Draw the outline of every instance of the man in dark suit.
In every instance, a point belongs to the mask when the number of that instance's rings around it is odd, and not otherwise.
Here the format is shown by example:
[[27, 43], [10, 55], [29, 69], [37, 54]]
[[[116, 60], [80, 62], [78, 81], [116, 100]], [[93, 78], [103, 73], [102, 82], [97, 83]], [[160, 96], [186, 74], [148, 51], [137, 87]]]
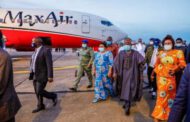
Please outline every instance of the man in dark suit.
[[[175, 45], [175, 49], [183, 51], [185, 57], [186, 59], [187, 53], [187, 47], [183, 45], [183, 39], [181, 38], [177, 38], [176, 41]], [[182, 69], [181, 69], [177, 72], [176, 73], [176, 84], [177, 90], [183, 73], [184, 68]]]
[[57, 102], [57, 96], [55, 93], [47, 92], [45, 89], [47, 82], [49, 81], [50, 83], [53, 82], [53, 66], [51, 50], [48, 48], [42, 45], [42, 41], [43, 42], [41, 38], [37, 37], [38, 38], [34, 38], [32, 42], [32, 47], [35, 48], [35, 51], [33, 55], [32, 56], [31, 65], [30, 70], [31, 68], [30, 79], [31, 80], [33, 80], [34, 89], [38, 100], [38, 104], [36, 109], [31, 112], [35, 113], [45, 109], [45, 105], [43, 103], [43, 97], [50, 99], [53, 101], [53, 105], [55, 106]]
[[186, 114], [185, 121], [185, 122], [189, 122], [190, 120], [190, 93], [189, 95], [190, 91], [190, 65], [188, 65], [184, 71], [184, 73], [181, 79], [177, 94], [175, 99], [174, 104], [171, 100], [169, 103], [169, 104], [173, 104], [172, 109], [170, 113], [169, 119], [168, 122], [182, 122], [183, 119]]
[[[2, 49], [4, 43], [0, 42], [0, 122], [15, 122], [15, 116], [19, 109], [20, 109], [21, 105], [18, 97], [16, 93], [15, 89], [13, 85], [13, 76], [12, 61], [8, 53]], [[1, 41], [2, 41], [1, 37], [0, 40]]]

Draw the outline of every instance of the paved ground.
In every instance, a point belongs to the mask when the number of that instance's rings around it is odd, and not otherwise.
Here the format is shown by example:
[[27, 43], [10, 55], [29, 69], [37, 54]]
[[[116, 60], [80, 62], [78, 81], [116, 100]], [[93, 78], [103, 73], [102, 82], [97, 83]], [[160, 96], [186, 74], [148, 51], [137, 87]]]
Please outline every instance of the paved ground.
[[[58, 93], [58, 103], [56, 107], [52, 107], [52, 101], [48, 100], [45, 100], [46, 110], [33, 115], [31, 112], [36, 106], [36, 98], [33, 87], [32, 82], [28, 80], [28, 73], [26, 72], [29, 68], [28, 69], [29, 63], [29, 57], [32, 53], [15, 53], [14, 51], [10, 51], [10, 52], [14, 59], [14, 64], [13, 62], [14, 70], [14, 83], [16, 87], [16, 91], [17, 91], [22, 104], [22, 108], [18, 113], [16, 117], [16, 122], [109, 122], [152, 122], [152, 118], [150, 116], [152, 110], [155, 102], [150, 99], [150, 94], [144, 89], [144, 95], [142, 101], [134, 106], [131, 111], [131, 116], [126, 117], [122, 108], [123, 103], [118, 100], [119, 99], [114, 98], [110, 98], [106, 101], [95, 104], [92, 104], [93, 96], [93, 89], [86, 89], [87, 81], [86, 77], [83, 78], [79, 89], [83, 92], [75, 93], [69, 92], [68, 88], [72, 86], [72, 81], [76, 78], [74, 77], [75, 67], [72, 66], [77, 65], [77, 58], [75, 54], [70, 51], [65, 54], [61, 53], [53, 53], [55, 70], [54, 75], [54, 83], [48, 84], [47, 89], [49, 91], [54, 91]], [[17, 58], [20, 54], [22, 58]]]

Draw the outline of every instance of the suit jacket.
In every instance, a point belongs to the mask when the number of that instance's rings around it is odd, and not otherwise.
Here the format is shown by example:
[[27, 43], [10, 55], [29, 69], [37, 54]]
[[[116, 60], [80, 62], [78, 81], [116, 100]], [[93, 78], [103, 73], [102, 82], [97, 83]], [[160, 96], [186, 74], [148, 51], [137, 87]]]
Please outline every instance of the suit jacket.
[[35, 71], [33, 80], [36, 80], [38, 82], [47, 82], [48, 80], [48, 78], [53, 78], [53, 64], [51, 50], [48, 48], [44, 46], [42, 46], [37, 56], [35, 64]]
[[0, 121], [3, 122], [7, 121], [14, 117], [20, 108], [21, 106], [20, 102], [16, 93], [15, 89], [13, 85], [13, 75], [12, 62], [10, 57], [8, 53], [2, 49], [0, 47]]
[[190, 43], [187, 48], [186, 57], [186, 62], [189, 63], [190, 63]]
[[171, 111], [170, 114], [168, 121], [169, 122], [182, 122], [184, 115], [186, 114], [185, 122], [189, 122], [190, 120], [190, 74], [189, 76], [190, 72], [190, 65], [188, 65], [185, 70], [181, 80], [180, 83], [178, 90], [177, 95], [176, 97]]

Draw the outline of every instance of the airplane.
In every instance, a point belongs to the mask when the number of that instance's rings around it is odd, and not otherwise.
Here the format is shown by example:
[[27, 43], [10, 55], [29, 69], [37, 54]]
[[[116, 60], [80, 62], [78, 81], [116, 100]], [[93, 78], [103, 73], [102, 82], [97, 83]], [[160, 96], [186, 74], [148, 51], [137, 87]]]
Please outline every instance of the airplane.
[[51, 39], [51, 46], [54, 48], [77, 48], [81, 47], [82, 40], [86, 39], [89, 40], [89, 46], [93, 47], [97, 47], [101, 42], [106, 40], [108, 37], [112, 37], [114, 42], [120, 41], [128, 35], [113, 24], [109, 20], [102, 17], [86, 13], [79, 12], [67, 10], [52, 10], [20, 9], [10, 9], [0, 8], [0, 30], [2, 32], [5, 42], [6, 47], [15, 49], [18, 51], [32, 51], [31, 44], [33, 37], [42, 37], [46, 38], [46, 37]]

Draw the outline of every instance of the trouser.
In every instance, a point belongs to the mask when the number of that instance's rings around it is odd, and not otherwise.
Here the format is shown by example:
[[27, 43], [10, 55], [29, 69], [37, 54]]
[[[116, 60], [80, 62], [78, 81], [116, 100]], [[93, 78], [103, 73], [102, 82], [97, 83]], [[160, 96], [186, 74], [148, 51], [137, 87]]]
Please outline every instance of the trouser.
[[120, 77], [118, 77], [116, 81], [113, 82], [114, 89], [115, 95], [120, 96], [121, 95], [122, 85], [122, 81]]
[[15, 122], [15, 117], [14, 117], [9, 120], [5, 122]]
[[125, 100], [125, 111], [126, 111], [130, 110], [131, 106], [131, 101]]
[[151, 79], [151, 75], [154, 69], [155, 68], [153, 68], [149, 66], [147, 72], [149, 84], [149, 86], [153, 88], [153, 92], [156, 92], [157, 88], [156, 79], [156, 75], [154, 76], [154, 80], [152, 81]]
[[56, 94], [51, 92], [47, 92], [45, 89], [45, 88], [47, 84], [47, 82], [44, 82], [42, 83], [35, 80], [33, 82], [34, 88], [37, 98], [38, 102], [38, 106], [39, 108], [44, 106], [43, 101], [43, 97], [47, 98], [48, 99], [55, 99], [56, 98]]
[[183, 70], [181, 70], [177, 72], [176, 75], [176, 85], [177, 91], [178, 89], [182, 75], [183, 75]]
[[78, 87], [78, 83], [79, 84], [84, 72], [85, 71], [88, 77], [89, 81], [89, 85], [92, 85], [92, 81], [93, 77], [92, 76], [92, 72], [91, 67], [89, 67], [91, 68], [87, 67], [87, 65], [80, 65], [78, 69], [77, 75], [77, 79], [75, 81], [74, 87], [77, 88]]

